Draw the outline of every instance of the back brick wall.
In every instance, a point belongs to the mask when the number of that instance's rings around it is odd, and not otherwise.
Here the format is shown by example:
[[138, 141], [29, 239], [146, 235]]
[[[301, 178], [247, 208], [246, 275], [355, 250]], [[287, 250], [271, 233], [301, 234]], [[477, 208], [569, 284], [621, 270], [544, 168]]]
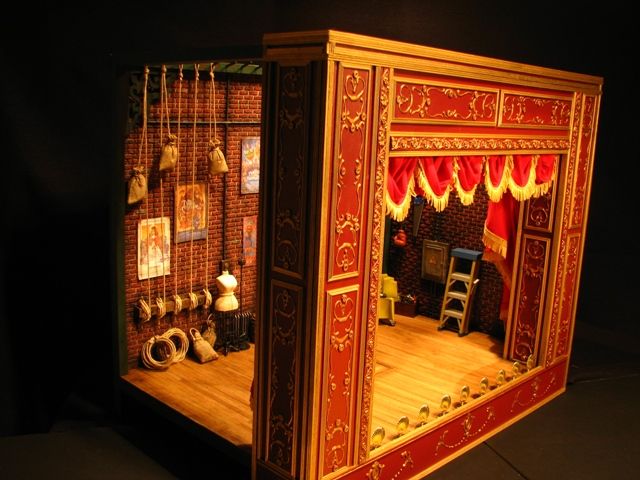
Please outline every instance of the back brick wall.
[[[200, 292], [206, 285], [215, 300], [218, 294], [214, 279], [221, 274], [220, 264], [223, 258], [231, 261], [231, 272], [239, 282], [235, 292], [243, 311], [253, 311], [255, 307], [256, 283], [256, 265], [240, 266], [238, 262], [243, 254], [242, 235], [243, 217], [258, 215], [258, 194], [241, 194], [241, 142], [244, 137], [260, 137], [261, 101], [261, 76], [250, 75], [215, 74], [215, 117], [210, 116], [210, 79], [208, 70], [200, 73], [196, 96], [193, 72], [185, 72], [180, 95], [178, 80], [168, 82], [168, 104], [171, 133], [179, 135], [179, 156], [177, 168], [161, 172], [158, 167], [162, 141], [167, 135], [166, 110], [164, 114], [161, 134], [159, 94], [149, 95], [147, 142], [143, 141], [140, 119], [126, 138], [123, 174], [124, 193], [134, 165], [147, 165], [148, 196], [137, 204], [127, 205], [124, 222], [125, 291], [128, 362], [130, 368], [138, 366], [142, 346], [148, 339], [173, 327], [181, 328], [186, 334], [191, 327], [201, 328], [214, 307], [206, 311], [202, 306], [191, 312], [185, 309], [179, 314], [168, 313], [161, 320], [154, 316], [147, 322], [139, 322], [136, 304], [142, 296], [148, 303], [157, 297], [168, 299], [176, 292], [185, 297], [189, 291]], [[139, 281], [137, 269], [137, 229], [140, 221], [161, 216], [170, 217], [170, 272], [166, 275]], [[208, 186], [208, 238], [175, 243], [174, 194], [177, 184], [204, 183]], [[209, 176], [207, 153], [213, 117], [216, 121], [215, 128], [230, 171], [224, 175]], [[149, 87], [159, 85], [160, 71], [151, 69]], [[194, 106], [197, 114], [194, 145]]]

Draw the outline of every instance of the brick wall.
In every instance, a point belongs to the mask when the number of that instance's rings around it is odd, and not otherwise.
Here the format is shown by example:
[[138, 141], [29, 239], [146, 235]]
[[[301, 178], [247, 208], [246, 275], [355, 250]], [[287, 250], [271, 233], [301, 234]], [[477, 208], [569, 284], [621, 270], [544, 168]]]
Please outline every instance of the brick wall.
[[[412, 237], [413, 223], [413, 206], [404, 222], [391, 221], [391, 236], [400, 228], [404, 228], [408, 239], [406, 248], [397, 248], [391, 243], [388, 254], [388, 273], [398, 280], [398, 289], [401, 294], [414, 294], [417, 299], [417, 312], [435, 319], [439, 319], [445, 285], [421, 278], [422, 248], [424, 238], [449, 244], [450, 249], [458, 247], [483, 251], [482, 237], [488, 202], [484, 186], [481, 182], [476, 191], [474, 204], [463, 207], [454, 191], [450, 196], [448, 206], [443, 212], [437, 213], [431, 205], [425, 204], [416, 238]], [[479, 281], [473, 302], [473, 307], [470, 318], [470, 329], [490, 332], [500, 325], [499, 309], [503, 285], [501, 278], [494, 265], [490, 262], [482, 261], [480, 267]], [[446, 266], [448, 272], [448, 259]]]
[[[141, 347], [152, 335], [164, 333], [168, 328], [177, 327], [187, 332], [190, 327], [201, 327], [210, 312], [201, 307], [191, 312], [185, 309], [178, 316], [170, 313], [160, 320], [154, 316], [149, 322], [139, 322], [136, 303], [142, 296], [147, 302], [158, 297], [169, 299], [176, 292], [184, 297], [189, 291], [199, 292], [206, 286], [216, 300], [217, 294], [215, 279], [221, 272], [220, 265], [223, 258], [231, 261], [231, 271], [238, 281], [237, 296], [243, 311], [253, 311], [255, 307], [256, 281], [256, 265], [240, 266], [238, 262], [242, 255], [242, 235], [243, 217], [258, 215], [258, 194], [242, 194], [240, 185], [241, 169], [241, 142], [244, 137], [260, 137], [261, 99], [261, 76], [216, 74], [215, 113], [217, 136], [221, 141], [229, 169], [228, 174], [211, 176], [208, 172], [208, 152], [209, 132], [214, 129], [210, 122], [210, 83], [208, 70], [200, 73], [196, 97], [193, 73], [185, 71], [180, 102], [177, 80], [168, 85], [168, 102], [171, 133], [179, 135], [179, 159], [177, 167], [172, 170], [160, 172], [158, 167], [161, 144], [160, 105], [157, 95], [149, 95], [147, 141], [143, 142], [140, 122], [132, 128], [125, 141], [125, 153], [123, 173], [124, 193], [133, 168], [140, 163], [147, 166], [148, 195], [142, 202], [127, 206], [124, 222], [125, 289], [128, 360], [130, 367], [138, 366]], [[171, 230], [170, 257], [170, 273], [153, 278], [139, 280], [137, 269], [137, 234], [139, 221], [163, 216], [169, 217]], [[206, 238], [175, 243], [174, 194], [177, 185], [203, 182], [208, 186], [208, 218]], [[160, 71], [151, 69], [149, 85], [159, 85]], [[194, 106], [198, 114], [194, 132]], [[164, 122], [162, 128], [166, 138], [167, 126]]]

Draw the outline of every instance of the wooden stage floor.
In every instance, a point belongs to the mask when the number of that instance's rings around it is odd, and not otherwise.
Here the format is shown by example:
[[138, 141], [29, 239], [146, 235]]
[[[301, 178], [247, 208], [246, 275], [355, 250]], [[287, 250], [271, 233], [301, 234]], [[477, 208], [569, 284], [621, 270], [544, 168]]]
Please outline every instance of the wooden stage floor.
[[[376, 368], [373, 391], [372, 414], [372, 430], [382, 426], [386, 433], [384, 444], [395, 437], [397, 421], [404, 415], [409, 418], [409, 430], [415, 428], [418, 420], [418, 412], [422, 405], [429, 405], [431, 421], [440, 413], [440, 403], [443, 395], [450, 394], [453, 403], [458, 401], [461, 388], [467, 384], [472, 394], [479, 390], [480, 380], [486, 376], [493, 384], [499, 369], [511, 372], [512, 363], [501, 358], [503, 343], [480, 332], [470, 332], [467, 336], [459, 337], [455, 331], [437, 330], [438, 321], [422, 316], [410, 317], [396, 316], [396, 326], [379, 325], [376, 340]], [[220, 356], [217, 361], [201, 364], [189, 357], [165, 371], [154, 371], [141, 368], [131, 370], [122, 379], [208, 430], [215, 433], [237, 447], [250, 450], [252, 441], [252, 411], [250, 407], [250, 388], [253, 376], [254, 346], [249, 349]]]

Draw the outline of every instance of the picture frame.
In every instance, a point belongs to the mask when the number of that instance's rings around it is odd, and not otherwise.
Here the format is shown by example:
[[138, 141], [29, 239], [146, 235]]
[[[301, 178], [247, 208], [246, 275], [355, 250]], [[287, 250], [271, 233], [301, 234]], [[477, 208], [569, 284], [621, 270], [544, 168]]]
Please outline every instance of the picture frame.
[[242, 139], [241, 146], [241, 193], [246, 194], [259, 193], [260, 161], [260, 136], [255, 137], [247, 137]]
[[175, 221], [175, 242], [179, 243], [194, 240], [206, 239], [208, 231], [208, 197], [207, 184], [203, 182], [201, 183], [195, 183], [178, 185], [175, 190], [175, 213], [174, 217]]
[[246, 266], [256, 265], [257, 241], [257, 214], [256, 215], [243, 217], [243, 254]]
[[170, 235], [171, 233], [169, 217], [156, 217], [158, 218], [145, 219], [141, 220], [138, 224], [137, 255], [138, 259], [138, 279], [142, 280], [170, 274], [170, 254], [171, 250]]

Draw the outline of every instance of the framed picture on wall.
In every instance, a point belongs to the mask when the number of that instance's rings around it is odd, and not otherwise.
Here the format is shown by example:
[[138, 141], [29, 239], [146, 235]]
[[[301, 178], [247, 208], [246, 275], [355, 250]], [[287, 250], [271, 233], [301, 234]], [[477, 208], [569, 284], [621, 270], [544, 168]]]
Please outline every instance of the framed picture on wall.
[[170, 221], [169, 217], [158, 217], [156, 218], [141, 220], [138, 224], [138, 238], [137, 242], [138, 264], [138, 279], [141, 280], [170, 274]]
[[247, 137], [242, 139], [242, 146], [241, 153], [242, 157], [241, 166], [241, 193], [244, 194], [258, 193], [259, 189], [260, 161], [260, 137]]
[[251, 216], [243, 217], [243, 255], [245, 259], [245, 265], [255, 265], [256, 261], [257, 228], [257, 215]]
[[207, 207], [208, 203], [207, 192], [207, 185], [204, 183], [194, 183], [190, 184], [177, 185], [175, 193], [175, 239], [176, 243], [194, 240], [205, 239], [207, 235], [208, 215]]

